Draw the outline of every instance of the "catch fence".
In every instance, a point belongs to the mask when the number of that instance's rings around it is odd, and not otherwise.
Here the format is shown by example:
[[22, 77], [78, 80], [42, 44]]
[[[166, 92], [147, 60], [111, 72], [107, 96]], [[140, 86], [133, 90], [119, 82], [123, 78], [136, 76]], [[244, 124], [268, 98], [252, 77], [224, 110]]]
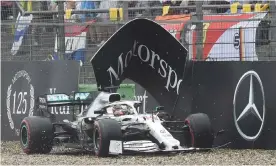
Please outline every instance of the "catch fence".
[[47, 1], [13, 1], [12, 3], [6, 4], [1, 4], [2, 13], [1, 22], [1, 60], [10, 60], [31, 61], [72, 59], [81, 60], [82, 64], [79, 83], [83, 84], [87, 84], [92, 82], [94, 78], [93, 70], [89, 61], [93, 55], [106, 40], [123, 25], [130, 20], [137, 18], [146, 18], [157, 21], [183, 44], [189, 52], [189, 56], [191, 60], [209, 60], [213, 61], [230, 60], [274, 60], [275, 56], [276, 24], [276, 11], [275, 2], [260, 3], [254, 2], [243, 4], [235, 3], [230, 5], [223, 1], [198, 1], [185, 4], [177, 1], [175, 3], [169, 2], [161, 4], [160, 1], [122, 1], [118, 2], [114, 1], [106, 6], [96, 2], [92, 7], [88, 5], [80, 8], [76, 2], [72, 1], [50, 3]]

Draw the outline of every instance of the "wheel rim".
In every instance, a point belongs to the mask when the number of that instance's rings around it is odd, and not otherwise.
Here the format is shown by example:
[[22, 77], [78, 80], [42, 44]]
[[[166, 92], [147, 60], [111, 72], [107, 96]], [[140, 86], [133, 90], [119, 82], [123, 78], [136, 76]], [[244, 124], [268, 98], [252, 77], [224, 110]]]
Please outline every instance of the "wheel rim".
[[21, 129], [21, 141], [23, 145], [23, 146], [27, 146], [28, 144], [28, 134], [26, 125], [23, 125]]
[[184, 123], [187, 128], [187, 129], [189, 133], [187, 136], [189, 137], [187, 138], [189, 141], [189, 146], [193, 147], [194, 145], [194, 135], [191, 129], [190, 122], [186, 120]]
[[100, 144], [100, 136], [98, 131], [96, 128], [94, 135], [94, 143], [95, 149], [97, 149], [98, 151]]

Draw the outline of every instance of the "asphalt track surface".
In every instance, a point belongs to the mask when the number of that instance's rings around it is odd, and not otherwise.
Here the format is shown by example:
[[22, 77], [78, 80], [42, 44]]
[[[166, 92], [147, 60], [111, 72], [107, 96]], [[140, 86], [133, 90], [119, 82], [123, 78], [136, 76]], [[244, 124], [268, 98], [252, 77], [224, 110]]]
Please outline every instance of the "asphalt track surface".
[[19, 142], [1, 142], [1, 165], [242, 165], [276, 165], [276, 150], [240, 150], [218, 149], [207, 152], [202, 152], [179, 154], [147, 154], [131, 155], [127, 155], [105, 158], [100, 158], [96, 157], [92, 154], [87, 153], [77, 150], [73, 150], [63, 149], [59, 148], [53, 149], [51, 153], [47, 155], [27, 155], [22, 152]]

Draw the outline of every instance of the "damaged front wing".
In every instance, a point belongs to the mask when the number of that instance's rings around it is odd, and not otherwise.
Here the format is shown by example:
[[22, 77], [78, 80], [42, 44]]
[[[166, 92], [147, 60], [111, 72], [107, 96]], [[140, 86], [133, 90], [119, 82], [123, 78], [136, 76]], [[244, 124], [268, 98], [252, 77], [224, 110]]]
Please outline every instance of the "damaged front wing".
[[134, 154], [141, 153], [181, 153], [200, 152], [205, 152], [209, 151], [213, 149], [221, 148], [231, 143], [228, 143], [220, 146], [209, 148], [205, 148], [185, 147], [179, 146], [178, 149], [167, 150], [163, 150], [158, 147], [158, 145], [150, 141], [132, 141], [124, 142], [124, 143], [121, 141], [112, 141], [114, 140], [110, 141], [110, 146], [109, 151], [110, 149], [110, 154], [116, 155], [125, 154], [129, 154], [136, 153]]

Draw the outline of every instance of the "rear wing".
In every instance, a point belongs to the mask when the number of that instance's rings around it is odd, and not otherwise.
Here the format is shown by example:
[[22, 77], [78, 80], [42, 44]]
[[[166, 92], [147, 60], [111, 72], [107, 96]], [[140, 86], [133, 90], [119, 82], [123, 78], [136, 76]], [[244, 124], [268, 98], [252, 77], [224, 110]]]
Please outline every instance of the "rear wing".
[[89, 105], [94, 99], [92, 93], [86, 92], [75, 92], [70, 95], [64, 93], [52, 94], [47, 94], [39, 96], [37, 100], [37, 104], [39, 108], [44, 108], [62, 106], [76, 106]]

